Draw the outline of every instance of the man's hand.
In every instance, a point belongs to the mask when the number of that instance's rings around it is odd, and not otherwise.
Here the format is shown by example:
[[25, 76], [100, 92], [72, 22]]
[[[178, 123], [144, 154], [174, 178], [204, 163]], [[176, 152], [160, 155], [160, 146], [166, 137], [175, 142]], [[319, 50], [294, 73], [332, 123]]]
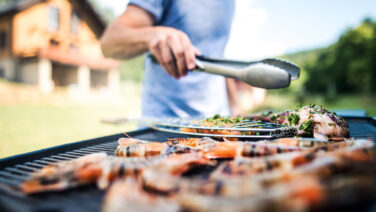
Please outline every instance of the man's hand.
[[199, 55], [200, 53], [191, 43], [191, 41], [185, 33], [179, 30], [170, 27], [154, 26], [155, 21], [153, 16], [145, 10], [134, 5], [129, 5], [126, 11], [107, 28], [101, 39], [101, 45], [104, 56], [121, 59], [128, 59], [143, 53], [149, 50], [154, 55], [158, 61], [170, 75], [177, 79], [186, 75], [188, 70], [195, 68], [195, 55]]
[[200, 53], [191, 43], [189, 38], [184, 32], [168, 27], [154, 27], [153, 31], [153, 35], [150, 40], [149, 45], [149, 51], [155, 56], [158, 61], [171, 76], [177, 79], [181, 77], [186, 75], [188, 70], [195, 68], [195, 55], [199, 55]]

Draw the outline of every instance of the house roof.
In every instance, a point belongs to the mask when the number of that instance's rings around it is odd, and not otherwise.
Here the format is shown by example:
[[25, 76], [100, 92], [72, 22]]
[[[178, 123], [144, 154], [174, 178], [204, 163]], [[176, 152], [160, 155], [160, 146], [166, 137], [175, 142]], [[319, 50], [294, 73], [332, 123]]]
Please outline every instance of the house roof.
[[[99, 38], [104, 31], [106, 26], [105, 22], [95, 10], [92, 5], [87, 1], [89, 0], [70, 0], [70, 1], [75, 7], [79, 7], [80, 11], [84, 11], [94, 22], [93, 22], [96, 26], [98, 30], [95, 35]], [[24, 10], [38, 3], [42, 2], [46, 2], [48, 0], [12, 0], [10, 1], [6, 1], [2, 3], [0, 3], [0, 16], [19, 12]]]

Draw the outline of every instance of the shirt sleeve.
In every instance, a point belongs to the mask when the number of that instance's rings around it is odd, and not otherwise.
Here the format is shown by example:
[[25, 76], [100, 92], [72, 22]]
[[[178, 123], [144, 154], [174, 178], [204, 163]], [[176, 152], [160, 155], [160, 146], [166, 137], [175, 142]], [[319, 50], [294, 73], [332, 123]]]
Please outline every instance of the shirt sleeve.
[[164, 0], [130, 0], [129, 3], [130, 6], [131, 4], [139, 7], [145, 10], [154, 16], [155, 20], [155, 23], [158, 23], [161, 19], [162, 18], [165, 4]]

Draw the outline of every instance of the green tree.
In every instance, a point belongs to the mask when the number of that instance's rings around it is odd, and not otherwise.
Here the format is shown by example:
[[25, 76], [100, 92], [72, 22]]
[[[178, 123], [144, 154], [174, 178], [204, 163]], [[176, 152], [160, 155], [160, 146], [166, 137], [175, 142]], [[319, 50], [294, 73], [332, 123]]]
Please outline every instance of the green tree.
[[326, 48], [310, 51], [303, 52], [286, 56], [301, 66], [302, 70], [306, 72], [306, 79], [301, 90], [308, 91], [314, 93], [325, 93], [327, 97], [333, 97], [340, 93], [376, 93], [376, 23], [370, 18], [366, 18], [358, 27], [346, 30], [339, 38], [338, 41]]
[[109, 7], [104, 7], [99, 4], [100, 0], [89, 0], [89, 1], [93, 6], [97, 13], [99, 13], [102, 18], [107, 24], [114, 20], [115, 19], [115, 15], [113, 9]]

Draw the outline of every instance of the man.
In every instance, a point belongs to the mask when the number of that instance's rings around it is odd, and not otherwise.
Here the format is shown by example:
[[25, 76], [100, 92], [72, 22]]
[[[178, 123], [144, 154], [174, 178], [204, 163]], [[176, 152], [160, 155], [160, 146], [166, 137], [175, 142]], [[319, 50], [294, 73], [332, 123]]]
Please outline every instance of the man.
[[[149, 51], [146, 58], [145, 65], [144, 85], [142, 96], [142, 112], [144, 117], [172, 117], [205, 116], [216, 114], [228, 115], [232, 113], [239, 113], [239, 108], [237, 102], [235, 81], [222, 77], [199, 72], [189, 71], [195, 68], [195, 56], [201, 54], [211, 57], [221, 57], [228, 39], [234, 10], [234, 0], [130, 0], [127, 10], [107, 28], [101, 40], [102, 49], [105, 56], [121, 59], [128, 59]], [[153, 62], [150, 53], [157, 59], [159, 63]]]

